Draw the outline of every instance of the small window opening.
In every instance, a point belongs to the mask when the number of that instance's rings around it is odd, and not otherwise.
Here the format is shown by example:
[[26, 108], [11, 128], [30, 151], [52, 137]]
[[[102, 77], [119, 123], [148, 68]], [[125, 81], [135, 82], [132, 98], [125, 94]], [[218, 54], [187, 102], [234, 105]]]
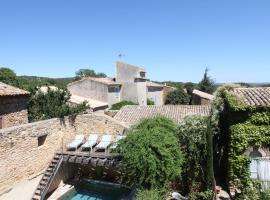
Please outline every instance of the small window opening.
[[42, 135], [44, 136], [39, 136], [38, 139], [38, 147], [42, 146], [43, 145], [44, 145], [47, 135]]

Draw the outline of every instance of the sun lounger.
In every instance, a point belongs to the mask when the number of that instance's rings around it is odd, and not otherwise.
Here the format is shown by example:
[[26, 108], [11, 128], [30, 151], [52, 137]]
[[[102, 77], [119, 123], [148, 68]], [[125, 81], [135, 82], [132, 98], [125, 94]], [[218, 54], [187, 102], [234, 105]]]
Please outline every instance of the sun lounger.
[[102, 150], [106, 151], [107, 147], [113, 142], [111, 140], [112, 136], [113, 135], [103, 135], [100, 142], [96, 147], [97, 150]]
[[78, 134], [80, 135], [76, 135], [74, 140], [69, 144], [67, 145], [67, 149], [70, 150], [71, 149], [75, 149], [75, 150], [82, 144], [84, 139], [84, 135], [82, 134]]
[[82, 145], [82, 150], [89, 149], [91, 149], [92, 151], [93, 146], [97, 143], [98, 135], [96, 134], [90, 134], [90, 136], [89, 136], [87, 141]]
[[118, 143], [120, 140], [125, 138], [127, 136], [117, 136], [114, 142], [110, 147], [111, 149], [115, 149], [117, 147]]

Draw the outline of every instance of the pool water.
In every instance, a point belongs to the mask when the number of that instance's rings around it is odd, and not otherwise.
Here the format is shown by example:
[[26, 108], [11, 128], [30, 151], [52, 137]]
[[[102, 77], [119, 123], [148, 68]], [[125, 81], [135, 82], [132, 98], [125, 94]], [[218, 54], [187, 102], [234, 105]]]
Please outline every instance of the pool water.
[[131, 193], [130, 189], [125, 187], [121, 187], [118, 185], [109, 184], [105, 183], [89, 181], [84, 181], [75, 186], [75, 191], [63, 199], [64, 200], [117, 200], [128, 199], [124, 197], [126, 197]]

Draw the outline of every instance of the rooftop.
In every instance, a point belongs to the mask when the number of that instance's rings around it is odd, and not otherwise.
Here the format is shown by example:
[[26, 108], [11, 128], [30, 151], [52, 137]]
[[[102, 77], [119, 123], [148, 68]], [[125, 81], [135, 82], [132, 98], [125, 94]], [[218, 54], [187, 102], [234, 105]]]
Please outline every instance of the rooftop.
[[115, 119], [127, 125], [131, 125], [136, 123], [142, 119], [144, 118], [158, 116], [156, 115], [161, 115], [169, 118], [174, 121], [174, 122], [179, 123], [183, 120], [183, 118], [189, 115], [199, 115], [206, 116], [210, 114], [210, 109], [211, 109], [209, 105], [177, 105], [151, 106], [145, 106], [129, 105], [131, 106], [127, 106], [123, 107], [115, 116], [114, 119]]
[[79, 104], [84, 102], [85, 101], [87, 102], [89, 106], [93, 109], [95, 109], [103, 107], [108, 107], [108, 103], [104, 102], [89, 98], [86, 98], [81, 96], [75, 95], [71, 95], [69, 102], [76, 104]]
[[12, 96], [23, 95], [27, 95], [30, 93], [27, 91], [23, 90], [16, 87], [14, 87], [10, 85], [0, 82], [0, 96]]
[[70, 85], [75, 84], [75, 83], [84, 81], [85, 80], [91, 80], [97, 82], [102, 83], [106, 85], [121, 85], [120, 83], [116, 82], [111, 78], [107, 77], [103, 78], [93, 77], [85, 77], [77, 81], [71, 82], [73, 83], [67, 84]]
[[208, 93], [206, 93], [202, 91], [195, 89], [194, 89], [192, 93], [193, 94], [194, 94], [201, 97], [206, 99], [213, 100], [214, 96]]
[[232, 92], [234, 95], [244, 103], [251, 106], [270, 106], [270, 87], [257, 87], [253, 88], [235, 88]]
[[148, 87], [164, 87], [164, 85], [156, 83], [151, 81], [147, 81], [146, 84]]

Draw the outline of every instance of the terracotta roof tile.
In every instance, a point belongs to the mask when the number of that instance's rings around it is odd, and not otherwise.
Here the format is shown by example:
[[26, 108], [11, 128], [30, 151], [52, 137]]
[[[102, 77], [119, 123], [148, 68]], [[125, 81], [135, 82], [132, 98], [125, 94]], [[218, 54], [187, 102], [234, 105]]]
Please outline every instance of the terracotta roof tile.
[[0, 82], [0, 96], [10, 96], [23, 95], [27, 95], [30, 93], [27, 91], [23, 90], [16, 87], [14, 87], [10, 85]]
[[211, 109], [209, 105], [175, 105], [153, 106], [139, 106], [136, 105], [132, 106], [126, 106], [124, 107], [116, 114], [114, 118], [119, 121], [128, 125], [131, 125], [136, 123], [142, 119], [144, 118], [158, 116], [156, 115], [161, 115], [169, 118], [173, 120], [174, 122], [179, 123], [183, 120], [183, 118], [189, 115], [199, 115], [206, 116], [210, 114], [210, 109]]
[[232, 92], [235, 96], [239, 98], [240, 100], [248, 105], [255, 106], [270, 106], [270, 87], [258, 87], [254, 88], [235, 88]]

